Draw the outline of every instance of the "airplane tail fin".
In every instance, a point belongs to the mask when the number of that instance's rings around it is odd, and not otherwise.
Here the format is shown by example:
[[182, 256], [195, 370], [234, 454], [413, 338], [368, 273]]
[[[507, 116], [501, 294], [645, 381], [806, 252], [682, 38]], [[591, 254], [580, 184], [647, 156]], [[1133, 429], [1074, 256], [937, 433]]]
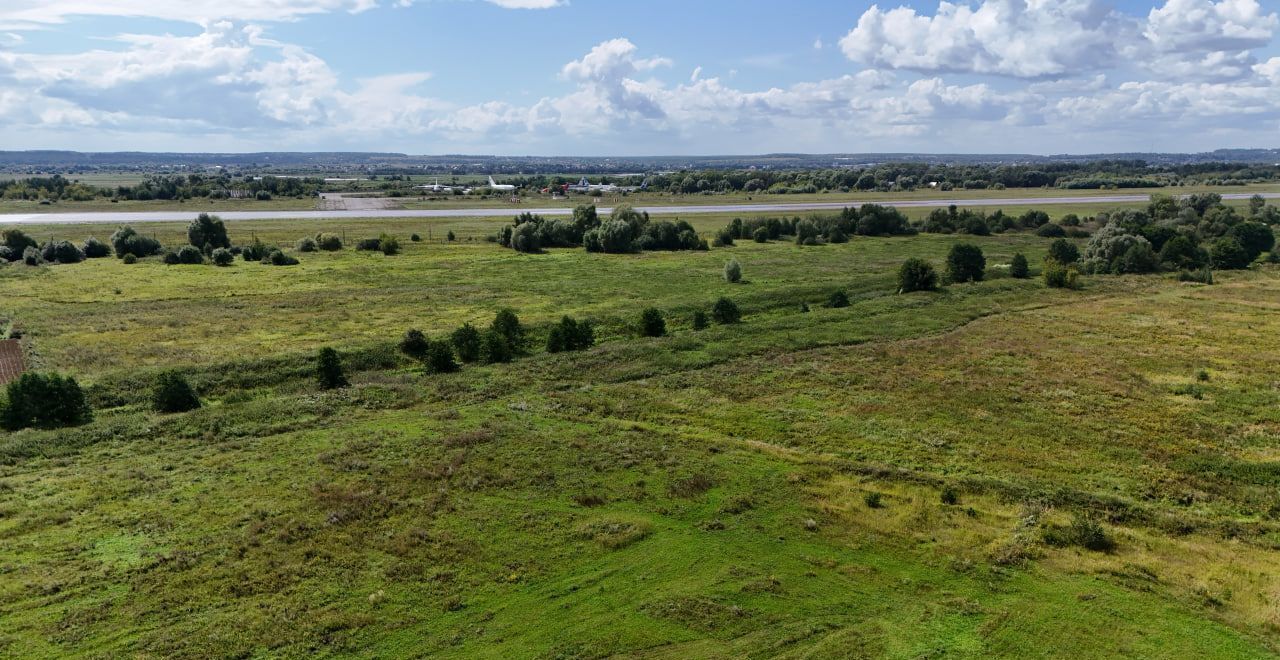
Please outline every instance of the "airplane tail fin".
[[488, 182], [490, 186], [496, 186], [497, 185], [492, 176], [490, 175], [488, 178]]
[[649, 183], [649, 179], [647, 178], [643, 180], [641, 186], [640, 184], [639, 190], [647, 190]]
[[580, 180], [578, 185], [582, 187], [589, 187], [589, 182], [588, 180], [585, 176]]

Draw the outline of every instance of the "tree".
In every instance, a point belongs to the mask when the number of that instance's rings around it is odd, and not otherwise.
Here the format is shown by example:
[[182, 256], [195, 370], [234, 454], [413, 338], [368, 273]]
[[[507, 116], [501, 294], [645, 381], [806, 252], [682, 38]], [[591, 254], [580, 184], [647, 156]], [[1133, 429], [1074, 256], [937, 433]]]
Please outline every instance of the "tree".
[[192, 245], [183, 245], [176, 253], [177, 263], [191, 265], [197, 265], [204, 263], [204, 256], [199, 249]]
[[378, 240], [378, 249], [384, 253], [384, 255], [391, 256], [399, 254], [401, 248], [397, 238], [386, 233], [382, 233]]
[[769, 240], [769, 230], [765, 227], [760, 227], [755, 229], [752, 235], [753, 239], [756, 243], [767, 243]]
[[315, 239], [318, 249], [326, 251], [339, 251], [343, 249], [343, 243], [341, 237], [335, 234], [329, 233], [320, 233], [316, 235]]
[[82, 246], [82, 250], [84, 254], [85, 258], [91, 259], [98, 258], [103, 258], [110, 255], [111, 250], [108, 246], [92, 236], [85, 240]]
[[26, 372], [7, 385], [5, 401], [0, 406], [0, 427], [10, 431], [31, 427], [52, 428], [81, 425], [92, 420], [92, 411], [78, 383], [71, 376], [64, 377], [57, 374], [45, 374]]
[[423, 359], [428, 372], [438, 374], [455, 372], [459, 370], [452, 347], [449, 342], [436, 340], [428, 340]]
[[19, 229], [8, 229], [0, 233], [0, 244], [9, 249], [13, 260], [19, 259], [27, 247], [38, 247], [38, 242]]
[[1266, 205], [1266, 200], [1259, 194], [1254, 194], [1249, 201], [1249, 207], [1250, 217], [1256, 217], [1262, 214], [1262, 210]]
[[153, 238], [138, 234], [131, 226], [124, 225], [117, 229], [109, 239], [118, 258], [124, 258], [126, 254], [131, 254], [138, 258], [143, 258], [159, 253], [162, 249], [161, 244]]
[[708, 328], [708, 318], [706, 313], [700, 310], [693, 312], [692, 321], [692, 326], [695, 331], [699, 331]]
[[508, 308], [500, 310], [496, 315], [491, 325], [491, 330], [500, 335], [505, 339], [510, 350], [517, 352], [521, 350], [524, 340], [524, 329], [514, 311]]
[[1050, 258], [1045, 260], [1044, 268], [1042, 272], [1042, 277], [1046, 285], [1051, 288], [1059, 288], [1076, 289], [1080, 287], [1078, 271], [1073, 267], [1062, 264]]
[[610, 220], [599, 227], [586, 232], [583, 237], [583, 243], [586, 250], [592, 252], [618, 254], [634, 252], [633, 244], [634, 234], [631, 225], [626, 222]]
[[317, 376], [319, 384], [322, 389], [336, 389], [348, 387], [349, 383], [343, 370], [340, 359], [336, 351], [330, 347], [326, 347], [319, 350], [317, 365]]
[[69, 241], [61, 240], [47, 242], [41, 249], [41, 255], [44, 261], [62, 263], [78, 263], [84, 260], [85, 256], [81, 249]]
[[594, 329], [590, 321], [576, 321], [570, 317], [564, 315], [559, 323], [553, 326], [548, 334], [547, 349], [549, 353], [584, 350], [594, 345]]
[[1210, 260], [1213, 268], [1221, 270], [1242, 269], [1247, 268], [1253, 261], [1245, 249], [1236, 238], [1229, 236], [1223, 236], [1214, 241], [1209, 248]]
[[1077, 262], [1080, 258], [1079, 251], [1076, 245], [1063, 237], [1052, 242], [1049, 247], [1048, 256], [1061, 264], [1066, 265]]
[[451, 333], [450, 340], [460, 360], [465, 363], [470, 363], [479, 360], [481, 356], [481, 339], [479, 331], [469, 323], [465, 323]]
[[952, 245], [947, 258], [947, 273], [951, 282], [961, 283], [971, 281], [978, 282], [984, 279], [986, 261], [981, 249], [977, 245], [963, 243]]
[[509, 240], [511, 248], [519, 252], [528, 253], [536, 253], [540, 252], [542, 247], [541, 240], [539, 233], [539, 225], [533, 222], [527, 222], [516, 225], [512, 230], [511, 235]]
[[152, 406], [157, 412], [166, 413], [177, 413], [190, 411], [201, 407], [201, 403], [195, 391], [184, 377], [176, 371], [162, 373], [155, 382], [152, 393]]
[[231, 244], [228, 237], [225, 225], [219, 217], [205, 213], [201, 213], [189, 224], [187, 232], [189, 245], [202, 249], [207, 245], [211, 246], [210, 250], [217, 247], [230, 248]]
[[1133, 245], [1122, 255], [1115, 265], [1114, 272], [1118, 274], [1138, 274], [1155, 272], [1158, 266], [1158, 260], [1149, 242], [1144, 241]]
[[482, 333], [480, 340], [480, 351], [481, 361], [486, 364], [503, 363], [512, 361], [515, 352], [504, 334], [491, 329]]
[[850, 301], [847, 294], [844, 290], [837, 290], [830, 295], [827, 301], [826, 306], [829, 308], [844, 308], [850, 306]]
[[1029, 266], [1026, 257], [1020, 253], [1016, 253], [1011, 259], [1009, 272], [1011, 277], [1018, 279], [1025, 279], [1029, 277]]
[[739, 309], [735, 303], [727, 298], [721, 297], [715, 303], [712, 310], [712, 317], [715, 322], [721, 324], [733, 324], [738, 323], [741, 319], [741, 314]]
[[1159, 256], [1159, 261], [1174, 269], [1183, 270], [1198, 270], [1209, 264], [1209, 255], [1204, 249], [1196, 245], [1188, 236], [1180, 234], [1166, 241], [1160, 251]]
[[907, 293], [918, 291], [933, 291], [937, 289], [938, 277], [934, 267], [928, 262], [919, 258], [909, 258], [900, 266], [898, 274], [899, 293]]
[[426, 354], [428, 347], [428, 341], [425, 336], [420, 330], [414, 329], [409, 329], [402, 338], [399, 344], [399, 350], [403, 353], [416, 359], [422, 359]]
[[651, 337], [660, 337], [666, 334], [665, 320], [660, 310], [653, 308], [647, 308], [642, 312], [640, 320], [640, 328], [642, 336]]
[[740, 283], [742, 276], [742, 270], [739, 263], [736, 259], [732, 259], [724, 264], [723, 275], [725, 280], [730, 283]]
[[230, 266], [234, 260], [234, 255], [228, 248], [217, 248], [212, 252], [211, 257], [212, 262], [217, 266], [222, 267]]
[[1236, 239], [1250, 257], [1249, 261], [1253, 261], [1263, 253], [1271, 251], [1275, 245], [1275, 237], [1271, 228], [1263, 223], [1254, 221], [1246, 221], [1232, 227], [1228, 235]]

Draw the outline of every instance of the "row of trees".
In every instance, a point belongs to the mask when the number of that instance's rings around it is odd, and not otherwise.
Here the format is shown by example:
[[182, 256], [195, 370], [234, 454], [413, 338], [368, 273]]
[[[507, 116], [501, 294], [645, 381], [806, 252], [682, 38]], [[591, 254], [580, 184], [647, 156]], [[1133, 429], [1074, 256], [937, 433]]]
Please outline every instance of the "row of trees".
[[651, 221], [648, 212], [640, 212], [627, 205], [622, 205], [614, 209], [607, 220], [600, 219], [594, 206], [582, 205], [575, 208], [571, 218], [551, 219], [525, 212], [515, 218], [512, 224], [502, 227], [493, 239], [501, 245], [524, 253], [537, 253], [551, 247], [582, 247], [591, 252], [616, 253], [662, 250], [708, 250], [707, 242], [698, 236], [691, 225], [683, 221]]

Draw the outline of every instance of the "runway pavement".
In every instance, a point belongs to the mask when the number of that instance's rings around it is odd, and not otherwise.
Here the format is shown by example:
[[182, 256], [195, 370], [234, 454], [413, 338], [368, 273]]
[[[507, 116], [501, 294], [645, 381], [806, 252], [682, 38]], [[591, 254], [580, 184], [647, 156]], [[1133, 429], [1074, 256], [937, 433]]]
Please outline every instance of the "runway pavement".
[[[833, 202], [766, 203], [752, 204], [644, 206], [635, 207], [654, 215], [729, 214], [789, 214], [799, 212], [841, 209], [845, 207], [871, 203], [902, 208], [929, 208], [955, 205], [963, 207], [1012, 207], [1041, 205], [1142, 203], [1150, 199], [1148, 195], [1111, 194], [1090, 196], [1028, 197], [972, 199], [880, 200]], [[368, 209], [352, 210], [228, 211], [216, 212], [225, 221], [264, 220], [377, 219], [504, 217], [526, 212], [547, 216], [565, 216], [573, 214], [571, 207], [545, 208], [506, 206], [481, 208], [411, 210]], [[65, 224], [103, 223], [114, 224], [157, 222], [189, 222], [200, 210], [189, 211], [91, 212], [0, 214], [0, 225]], [[1230, 193], [1221, 195], [1226, 200], [1249, 199], [1252, 193]], [[1262, 193], [1263, 198], [1280, 199], [1280, 193]], [[599, 207], [598, 212], [604, 216], [613, 210], [608, 207]]]

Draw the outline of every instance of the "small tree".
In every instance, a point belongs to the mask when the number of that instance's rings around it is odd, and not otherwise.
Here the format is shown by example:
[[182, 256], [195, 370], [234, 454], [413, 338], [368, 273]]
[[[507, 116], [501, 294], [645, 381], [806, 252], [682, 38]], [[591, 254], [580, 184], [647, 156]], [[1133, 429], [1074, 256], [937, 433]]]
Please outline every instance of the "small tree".
[[421, 331], [416, 329], [409, 329], [401, 340], [399, 346], [400, 351], [407, 355], [416, 359], [423, 359], [429, 346], [429, 342]]
[[282, 250], [274, 249], [267, 256], [263, 262], [275, 266], [291, 266], [299, 264], [299, 260], [293, 256], [285, 254]]
[[1042, 276], [1046, 286], [1053, 288], [1080, 289], [1079, 274], [1075, 267], [1066, 266], [1050, 258], [1045, 260]]
[[660, 337], [666, 334], [665, 320], [660, 310], [653, 308], [647, 308], [642, 312], [640, 320], [640, 328], [642, 336], [651, 337]]
[[343, 243], [341, 237], [335, 234], [329, 233], [318, 233], [315, 238], [317, 246], [320, 250], [329, 251], [339, 251], [343, 249]]
[[1229, 236], [1223, 236], [1214, 241], [1210, 246], [1209, 250], [1211, 263], [1213, 268], [1221, 270], [1242, 269], [1247, 268], [1253, 260], [1245, 249], [1236, 238]]
[[41, 252], [37, 247], [30, 246], [25, 248], [22, 254], [22, 261], [29, 266], [37, 266], [44, 262], [43, 260]]
[[448, 230], [446, 237], [447, 241], [452, 242], [456, 241], [456, 235], [454, 231]]
[[742, 270], [739, 263], [736, 259], [732, 259], [724, 264], [724, 279], [730, 283], [740, 283], [742, 276]]
[[79, 385], [73, 378], [50, 374], [26, 372], [7, 385], [5, 401], [0, 406], [0, 426], [7, 430], [15, 430], [31, 427], [53, 428], [80, 425], [92, 420], [92, 411]]
[[317, 368], [317, 376], [319, 384], [322, 389], [336, 389], [348, 387], [349, 383], [343, 370], [339, 356], [333, 348], [326, 347], [319, 350]]
[[524, 329], [514, 311], [508, 308], [501, 310], [496, 314], [491, 326], [491, 330], [504, 337], [511, 351], [519, 351], [523, 347], [524, 337]]
[[157, 379], [152, 391], [152, 404], [155, 411], [163, 413], [177, 413], [190, 411], [201, 407], [201, 403], [195, 391], [184, 377], [179, 373], [175, 371], [161, 374]]
[[1064, 238], [1060, 238], [1052, 242], [1048, 250], [1048, 256], [1063, 265], [1069, 265], [1078, 261], [1080, 257], [1079, 249], [1075, 244]]
[[399, 254], [401, 248], [397, 238], [386, 233], [382, 233], [378, 240], [378, 248], [386, 255], [391, 256]]
[[41, 254], [44, 261], [62, 263], [79, 263], [85, 259], [85, 254], [79, 247], [68, 241], [62, 240], [56, 241], [48, 241], [41, 249]]
[[196, 265], [203, 264], [204, 260], [204, 256], [200, 250], [192, 245], [184, 245], [176, 252], [177, 264]]
[[481, 356], [481, 339], [479, 331], [469, 323], [466, 323], [450, 334], [450, 340], [459, 359], [466, 364], [479, 360]]
[[692, 326], [695, 331], [699, 331], [707, 328], [709, 324], [707, 315], [704, 311], [698, 310], [693, 313], [692, 320]]
[[234, 255], [228, 248], [216, 248], [211, 255], [211, 260], [216, 266], [223, 267], [230, 266], [234, 261]]
[[1025, 279], [1029, 277], [1029, 267], [1027, 259], [1020, 253], [1016, 253], [1011, 259], [1009, 272], [1011, 277], [1018, 279]]
[[480, 341], [480, 351], [481, 361], [486, 364], [502, 363], [511, 362], [514, 356], [514, 351], [505, 335], [493, 329], [483, 332]]
[[733, 324], [738, 323], [741, 319], [741, 314], [737, 305], [732, 301], [724, 297], [720, 297], [713, 306], [712, 317], [716, 323], [723, 324]]
[[931, 264], [923, 259], [911, 258], [903, 262], [899, 269], [898, 280], [900, 293], [908, 293], [916, 291], [933, 291], [937, 289], [938, 279], [937, 273]]
[[85, 257], [91, 259], [98, 258], [102, 258], [110, 256], [111, 251], [110, 247], [103, 243], [95, 237], [90, 236], [85, 241], [81, 247]]
[[138, 234], [132, 227], [126, 225], [117, 229], [109, 239], [116, 253], [117, 257], [123, 259], [126, 254], [132, 254], [138, 258], [142, 258], [157, 254], [163, 249], [160, 243], [153, 238]]
[[200, 213], [197, 217], [188, 227], [188, 244], [200, 249], [207, 245], [211, 246], [210, 249], [219, 247], [230, 248], [231, 244], [228, 237], [225, 225], [219, 217], [205, 213]]
[[319, 249], [318, 244], [314, 238], [310, 237], [305, 237], [297, 241], [296, 248], [299, 252], [308, 253], [315, 252]]
[[986, 261], [981, 249], [974, 244], [961, 243], [952, 246], [947, 258], [947, 273], [951, 282], [962, 283], [971, 281], [976, 282], [982, 281], [984, 277]]
[[825, 305], [829, 308], [844, 308], [850, 306], [850, 301], [847, 294], [844, 290], [837, 290], [830, 295]]
[[765, 227], [759, 227], [752, 233], [753, 240], [757, 243], [767, 243], [769, 239], [769, 230]]
[[459, 370], [452, 347], [449, 342], [434, 340], [427, 342], [424, 358], [425, 365], [429, 373], [451, 373]]

